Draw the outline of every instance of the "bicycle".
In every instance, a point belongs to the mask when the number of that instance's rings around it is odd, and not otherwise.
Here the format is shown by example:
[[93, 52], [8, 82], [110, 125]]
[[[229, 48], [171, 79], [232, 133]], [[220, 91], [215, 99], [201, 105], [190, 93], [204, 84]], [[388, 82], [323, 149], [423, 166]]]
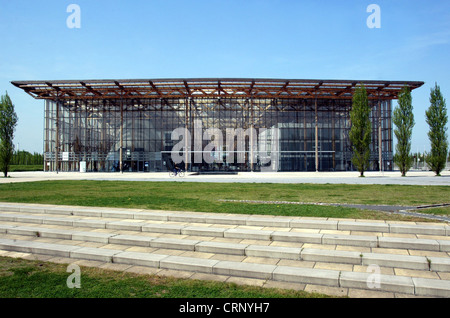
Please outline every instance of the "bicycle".
[[180, 177], [184, 177], [185, 175], [185, 171], [180, 169], [181, 170], [176, 171], [178, 172], [171, 171], [169, 172], [169, 176], [172, 177], [176, 177], [176, 176]]

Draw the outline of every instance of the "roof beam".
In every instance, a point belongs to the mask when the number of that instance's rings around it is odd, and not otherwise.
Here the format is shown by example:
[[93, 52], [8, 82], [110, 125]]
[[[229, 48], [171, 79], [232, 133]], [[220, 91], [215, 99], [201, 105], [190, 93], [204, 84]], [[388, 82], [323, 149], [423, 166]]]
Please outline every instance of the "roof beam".
[[161, 94], [161, 93], [152, 81], [149, 81], [149, 83], [154, 90], [158, 95], [160, 97], [164, 96]]
[[191, 96], [191, 91], [186, 80], [183, 80], [184, 85], [186, 89], [188, 96]]
[[389, 87], [390, 85], [389, 81], [388, 83], [387, 81], [384, 85], [379, 86], [377, 90], [380, 91], [385, 88]]
[[80, 82], [81, 85], [85, 87], [88, 91], [98, 96], [102, 96], [102, 94], [95, 90], [90, 86], [88, 85], [84, 82]]
[[320, 88], [323, 84], [324, 82], [323, 81], [319, 81], [319, 82], [315, 87], [316, 90], [320, 89]]
[[248, 94], [251, 96], [252, 95], [255, 83], [255, 80], [252, 80], [251, 83]]
[[114, 81], [115, 85], [121, 89], [121, 90], [125, 90], [125, 87], [118, 82], [119, 81]]
[[284, 84], [275, 95], [276, 96], [277, 96], [284, 92], [288, 93], [290, 96], [290, 94], [287, 90], [287, 86], [288, 86], [290, 82], [288, 81], [287, 80]]
[[49, 82], [45, 82], [45, 84], [46, 84], [50, 87], [54, 89], [59, 92], [61, 90], [58, 86], [54, 85], [53, 84]]

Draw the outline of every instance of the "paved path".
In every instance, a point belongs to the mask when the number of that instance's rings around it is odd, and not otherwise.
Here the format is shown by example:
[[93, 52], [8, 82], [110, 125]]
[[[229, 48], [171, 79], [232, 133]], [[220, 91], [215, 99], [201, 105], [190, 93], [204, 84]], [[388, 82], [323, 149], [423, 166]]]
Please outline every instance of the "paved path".
[[427, 223], [344, 219], [270, 216], [104, 208], [0, 203], [0, 255], [87, 266], [138, 273], [249, 284], [265, 287], [287, 288], [350, 297], [450, 297], [450, 225], [443, 223]]
[[307, 205], [317, 205], [340, 206], [359, 209], [372, 210], [404, 215], [435, 220], [437, 221], [450, 222], [450, 217], [443, 215], [435, 215], [431, 214], [421, 213], [419, 211], [425, 208], [442, 207], [450, 206], [450, 203], [424, 206], [404, 206], [382, 205], [370, 205], [356, 204], [334, 203], [301, 202], [281, 201], [273, 201], [251, 200], [229, 200], [223, 199], [219, 201], [232, 202], [254, 203], [263, 204], [284, 204]]
[[450, 171], [443, 172], [441, 177], [434, 176], [434, 173], [426, 171], [410, 171], [406, 177], [401, 177], [398, 171], [392, 172], [366, 172], [366, 177], [360, 178], [358, 172], [277, 172], [273, 173], [269, 172], [260, 173], [256, 172], [244, 172], [233, 175], [204, 175], [188, 174], [183, 178], [170, 178], [167, 172], [155, 173], [134, 173], [130, 172], [122, 173], [94, 173], [62, 172], [58, 173], [52, 172], [15, 172], [11, 173], [11, 178], [0, 178], [0, 183], [40, 181], [45, 180], [112, 180], [135, 181], [165, 181], [188, 182], [228, 182], [261, 183], [320, 183], [324, 184], [328, 183], [337, 184], [390, 184], [413, 185], [450, 185]]

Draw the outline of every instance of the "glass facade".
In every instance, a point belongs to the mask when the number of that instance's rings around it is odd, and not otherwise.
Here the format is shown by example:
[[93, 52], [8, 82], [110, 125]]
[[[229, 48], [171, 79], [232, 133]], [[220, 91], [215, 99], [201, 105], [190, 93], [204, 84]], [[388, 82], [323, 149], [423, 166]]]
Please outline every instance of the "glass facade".
[[[337, 171], [355, 170], [351, 163], [351, 150], [349, 138], [351, 99], [316, 98], [241, 98], [211, 97], [161, 98], [93, 98], [77, 99], [45, 100], [44, 139], [44, 158], [46, 171], [101, 171], [128, 171], [149, 172], [166, 171], [172, 168], [174, 161], [173, 152], [176, 148], [183, 167], [190, 171]], [[391, 101], [387, 99], [370, 100], [372, 126], [371, 169], [380, 170], [380, 145], [382, 170], [391, 170], [393, 153], [391, 114]], [[174, 131], [184, 132], [184, 138], [180, 138]]]

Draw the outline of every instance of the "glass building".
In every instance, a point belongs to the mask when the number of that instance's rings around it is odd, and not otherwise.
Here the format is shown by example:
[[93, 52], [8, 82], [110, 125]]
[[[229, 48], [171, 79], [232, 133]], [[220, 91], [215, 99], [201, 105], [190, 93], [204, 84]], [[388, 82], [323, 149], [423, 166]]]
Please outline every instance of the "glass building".
[[297, 80], [293, 79], [220, 79], [160, 79], [114, 80], [19, 81], [11, 83], [34, 97], [45, 101], [44, 120], [44, 171], [133, 171], [144, 172], [167, 171], [178, 161], [187, 171], [339, 171], [354, 170], [351, 161], [352, 154], [349, 133], [351, 125], [349, 113], [351, 109], [353, 90], [362, 83], [367, 90], [371, 109], [372, 137], [370, 162], [372, 170], [391, 170], [393, 166], [393, 153], [392, 100], [397, 99], [400, 91], [405, 85], [412, 89], [422, 86], [424, 82], [400, 81]]

